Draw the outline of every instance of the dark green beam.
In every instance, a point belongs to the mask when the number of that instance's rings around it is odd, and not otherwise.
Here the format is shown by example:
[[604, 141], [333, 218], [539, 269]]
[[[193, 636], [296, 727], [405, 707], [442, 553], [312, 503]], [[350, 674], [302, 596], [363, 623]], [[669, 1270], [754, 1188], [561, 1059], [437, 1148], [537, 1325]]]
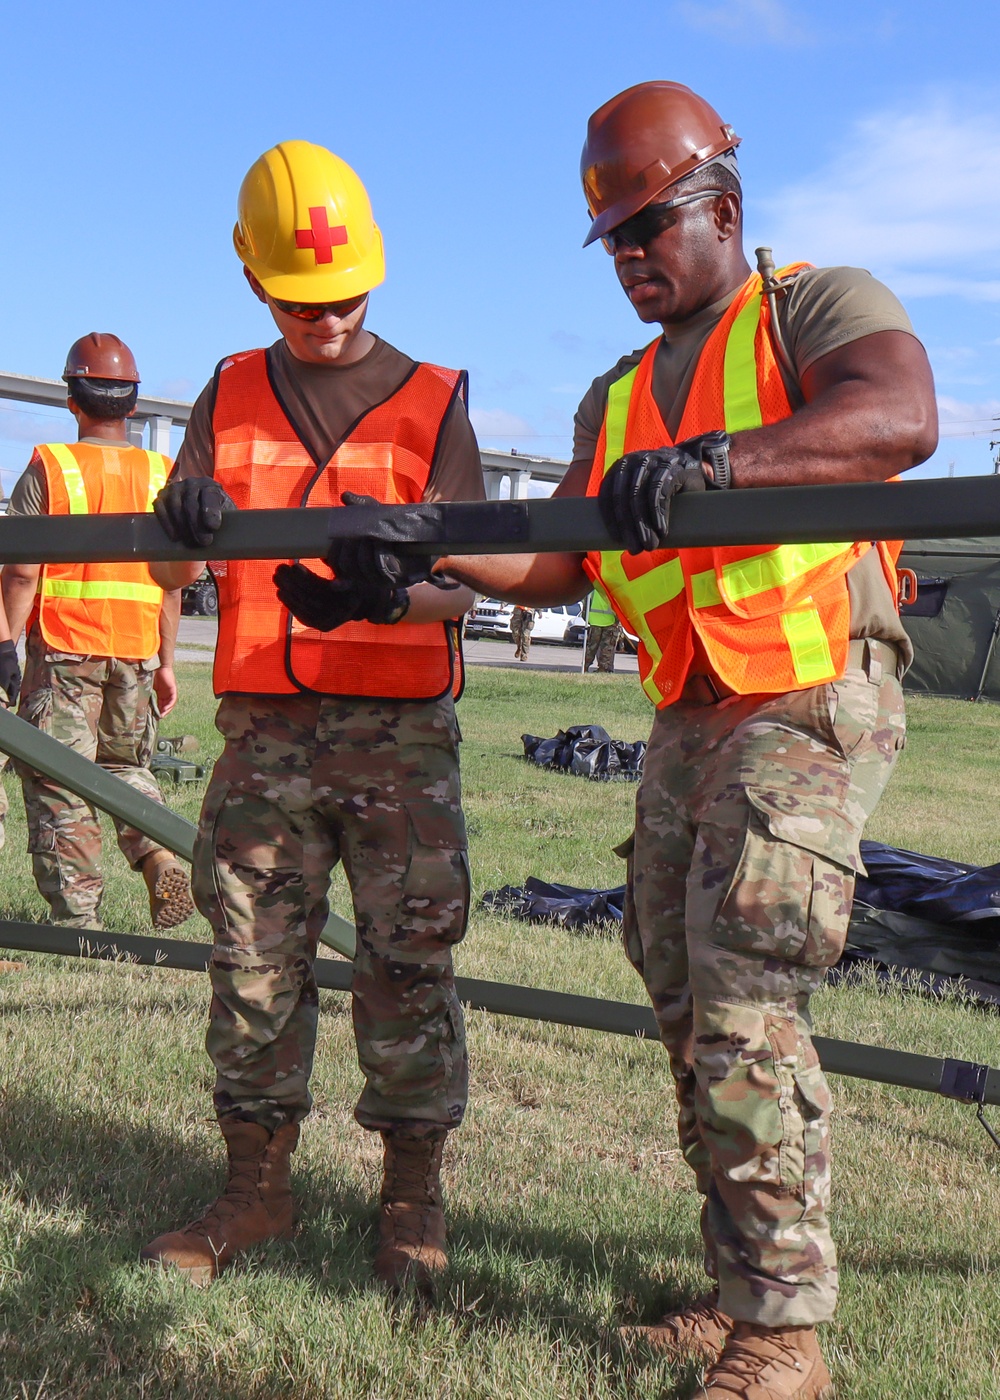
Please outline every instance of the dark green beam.
[[[672, 504], [670, 543], [678, 547], [820, 542], [832, 540], [980, 537], [1000, 535], [1000, 477], [986, 476], [943, 480], [916, 480], [899, 483], [777, 488], [681, 495]], [[426, 547], [438, 553], [461, 553], [614, 549], [594, 500], [567, 498], [516, 502], [290, 510], [246, 511], [228, 513], [209, 552], [214, 559], [266, 559], [322, 557], [331, 539], [364, 533], [398, 544], [404, 553]], [[0, 562], [27, 563], [196, 559], [206, 552], [183, 549], [169, 542], [151, 515], [0, 517]]]
[[[1000, 1070], [972, 1062], [932, 1057], [820, 1037], [814, 1041], [825, 1071], [938, 1094], [968, 1102], [1000, 1106]], [[458, 997], [468, 1007], [493, 1013], [635, 1037], [658, 1037], [652, 1009], [643, 1006], [476, 979], [457, 978]], [[180, 940], [71, 929], [0, 920], [0, 948], [119, 961], [201, 972], [208, 967], [212, 947]], [[315, 964], [316, 981], [322, 989], [349, 992], [354, 971], [348, 962], [320, 959]]]
[[[0, 751], [28, 765], [83, 798], [94, 806], [127, 823], [188, 862], [192, 860], [196, 827], [169, 807], [152, 800], [115, 775], [70, 749], [0, 705]], [[332, 912], [321, 936], [324, 942], [348, 958], [353, 958], [355, 945], [355, 927]]]

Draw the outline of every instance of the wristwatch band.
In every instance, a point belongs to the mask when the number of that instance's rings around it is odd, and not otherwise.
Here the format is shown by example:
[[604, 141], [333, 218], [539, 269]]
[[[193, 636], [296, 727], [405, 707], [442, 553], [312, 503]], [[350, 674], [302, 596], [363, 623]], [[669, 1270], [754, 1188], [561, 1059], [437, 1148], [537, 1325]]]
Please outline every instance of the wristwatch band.
[[729, 489], [732, 483], [732, 475], [729, 454], [731, 440], [727, 432], [717, 431], [706, 435], [702, 439], [702, 461], [711, 467], [714, 479], [708, 481], [708, 487], [721, 490]]

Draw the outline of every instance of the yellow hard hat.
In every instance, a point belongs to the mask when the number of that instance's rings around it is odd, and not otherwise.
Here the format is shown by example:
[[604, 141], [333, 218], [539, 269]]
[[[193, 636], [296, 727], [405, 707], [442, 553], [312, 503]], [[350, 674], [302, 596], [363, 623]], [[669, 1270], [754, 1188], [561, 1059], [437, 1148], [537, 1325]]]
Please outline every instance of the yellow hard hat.
[[317, 303], [347, 299], [372, 289], [384, 280], [385, 270], [382, 236], [374, 221], [366, 189], [351, 167], [327, 149], [303, 140], [285, 141], [264, 153], [249, 170], [239, 192], [238, 217], [233, 236], [236, 252], [268, 294], [280, 300]]

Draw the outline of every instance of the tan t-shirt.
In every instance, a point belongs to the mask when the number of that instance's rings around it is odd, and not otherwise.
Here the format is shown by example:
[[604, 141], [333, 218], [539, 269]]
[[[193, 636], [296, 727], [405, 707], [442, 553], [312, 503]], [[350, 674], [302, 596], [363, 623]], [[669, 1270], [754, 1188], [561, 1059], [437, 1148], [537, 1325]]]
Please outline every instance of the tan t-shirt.
[[[863, 269], [840, 267], [805, 270], [791, 281], [786, 295], [777, 302], [778, 321], [798, 379], [821, 357], [850, 342], [889, 329], [914, 334], [908, 315], [892, 292]], [[652, 387], [655, 401], [671, 435], [679, 426], [699, 355], [705, 343], [736, 295], [735, 291], [688, 321], [680, 330], [671, 328], [663, 333], [654, 361]], [[908, 666], [912, 658], [912, 647], [894, 606], [876, 551], [870, 550], [847, 574], [851, 608], [851, 636], [883, 639], [899, 646]], [[646, 347], [624, 356], [613, 369], [595, 380], [581, 402], [574, 421], [573, 463], [592, 463], [601, 429], [609, 386], [640, 361]]]
[[[373, 348], [360, 360], [348, 365], [311, 365], [293, 358], [283, 338], [269, 349], [274, 386], [294, 421], [320, 456], [328, 459], [360, 416], [389, 397], [412, 371], [415, 361], [377, 337]], [[443, 425], [424, 498], [425, 502], [476, 501], [486, 499], [478, 442], [460, 396], [454, 402]], [[214, 433], [212, 420], [216, 385], [214, 378], [197, 398], [177, 459], [176, 473], [182, 477], [213, 475], [214, 468]]]

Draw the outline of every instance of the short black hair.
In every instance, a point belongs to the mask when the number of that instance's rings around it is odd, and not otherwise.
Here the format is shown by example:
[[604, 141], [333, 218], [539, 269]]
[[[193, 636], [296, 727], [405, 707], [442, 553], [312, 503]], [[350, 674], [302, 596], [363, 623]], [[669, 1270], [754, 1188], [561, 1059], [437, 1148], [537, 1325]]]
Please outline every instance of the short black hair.
[[67, 388], [69, 396], [82, 411], [91, 418], [101, 420], [119, 420], [127, 418], [137, 405], [138, 385], [126, 381], [101, 378], [74, 377], [67, 379]]
[[670, 197], [674, 197], [674, 192], [681, 193], [693, 192], [698, 189], [717, 188], [724, 192], [738, 195], [742, 199], [742, 186], [738, 177], [722, 163], [710, 163], [693, 171], [670, 186], [668, 192]]

